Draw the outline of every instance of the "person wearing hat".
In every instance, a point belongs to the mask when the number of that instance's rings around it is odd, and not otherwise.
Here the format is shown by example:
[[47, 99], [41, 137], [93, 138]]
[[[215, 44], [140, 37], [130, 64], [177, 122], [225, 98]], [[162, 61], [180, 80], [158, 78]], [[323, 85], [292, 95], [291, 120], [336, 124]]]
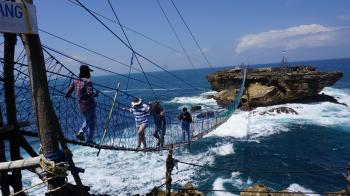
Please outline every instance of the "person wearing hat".
[[149, 105], [142, 103], [142, 99], [138, 98], [135, 98], [131, 103], [132, 107], [128, 109], [123, 108], [123, 110], [125, 110], [133, 113], [135, 119], [137, 134], [138, 134], [137, 143], [137, 148], [141, 148], [141, 144], [143, 144], [143, 148], [145, 149], [147, 148], [145, 134], [145, 130], [148, 124], [148, 120], [150, 113], [150, 109]]
[[192, 117], [190, 113], [188, 112], [186, 107], [185, 106], [182, 110], [182, 112], [179, 116], [178, 119], [181, 120], [181, 126], [183, 133], [183, 140], [186, 141], [186, 133], [187, 135], [187, 141], [189, 144], [191, 140], [190, 131], [190, 123], [192, 123]]
[[71, 94], [74, 90], [76, 95], [78, 107], [84, 118], [84, 121], [80, 129], [76, 134], [77, 138], [82, 141], [86, 141], [85, 140], [84, 134], [87, 134], [87, 138], [86, 143], [93, 143], [93, 140], [96, 123], [96, 103], [94, 97], [98, 97], [98, 91], [96, 92], [93, 91], [93, 85], [90, 79], [91, 75], [90, 74], [93, 70], [90, 69], [89, 66], [82, 64], [80, 67], [79, 79], [73, 80], [68, 89], [66, 93], [67, 98], [71, 97]]

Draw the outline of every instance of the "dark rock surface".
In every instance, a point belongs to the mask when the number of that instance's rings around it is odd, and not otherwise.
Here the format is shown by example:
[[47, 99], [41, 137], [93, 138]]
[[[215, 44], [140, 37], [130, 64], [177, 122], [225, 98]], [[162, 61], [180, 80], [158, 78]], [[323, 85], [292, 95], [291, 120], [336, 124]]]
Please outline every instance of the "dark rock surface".
[[273, 108], [266, 111], [260, 112], [259, 111], [259, 115], [271, 115], [273, 116], [279, 114], [292, 114], [297, 115], [298, 113], [298, 112], [291, 108], [287, 107], [279, 107], [277, 108]]
[[[325, 72], [317, 71], [313, 66], [295, 66], [293, 67], [283, 67], [273, 68], [269, 67], [253, 69], [248, 70], [245, 92], [241, 100], [241, 109], [249, 110], [261, 106], [269, 106], [279, 104], [300, 102], [304, 103], [308, 102], [327, 101], [338, 103], [333, 97], [319, 94], [326, 86], [331, 86], [342, 77], [343, 73], [339, 72]], [[214, 96], [219, 105], [226, 107], [235, 96], [242, 82], [242, 74], [239, 69], [221, 71], [208, 75], [207, 78], [211, 85], [212, 90], [220, 92]]]
[[191, 108], [191, 112], [193, 112], [200, 111], [202, 108], [202, 106], [198, 105], [193, 105]]
[[215, 112], [213, 111], [204, 111], [206, 112], [202, 112], [196, 115], [197, 118], [211, 118], [215, 116]]

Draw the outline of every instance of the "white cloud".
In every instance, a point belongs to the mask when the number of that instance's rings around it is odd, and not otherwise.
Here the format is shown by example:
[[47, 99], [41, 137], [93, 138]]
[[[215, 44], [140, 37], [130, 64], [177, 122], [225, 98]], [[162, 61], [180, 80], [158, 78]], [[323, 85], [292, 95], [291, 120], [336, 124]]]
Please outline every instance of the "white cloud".
[[273, 48], [287, 49], [306, 48], [329, 46], [340, 44], [350, 40], [348, 38], [344, 32], [350, 29], [347, 27], [328, 27], [318, 24], [311, 24], [309, 25], [303, 25], [276, 30], [272, 30], [255, 34], [251, 34], [245, 35], [239, 39], [239, 43], [236, 45], [235, 52], [238, 54], [248, 50], [254, 49]]
[[[207, 53], [211, 50], [208, 48], [202, 48], [200, 49], [204, 52], [202, 53]], [[202, 52], [200, 51], [198, 50], [198, 52]]]
[[348, 21], [350, 20], [350, 15], [341, 15], [337, 16], [338, 21], [339, 20], [343, 20]]

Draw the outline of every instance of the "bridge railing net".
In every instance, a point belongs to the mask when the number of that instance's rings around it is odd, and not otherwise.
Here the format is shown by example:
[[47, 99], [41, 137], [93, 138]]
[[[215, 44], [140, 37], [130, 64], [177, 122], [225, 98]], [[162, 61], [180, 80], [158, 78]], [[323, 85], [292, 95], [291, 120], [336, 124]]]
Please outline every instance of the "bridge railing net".
[[[77, 101], [75, 97], [71, 98], [66, 98], [65, 93], [71, 82], [78, 77], [64, 65], [51, 56], [47, 54], [46, 63], [47, 77], [52, 104], [59, 119], [61, 127], [67, 140], [79, 144], [85, 144], [76, 139], [75, 133], [79, 130], [84, 120], [77, 106]], [[137, 135], [134, 118], [132, 114], [123, 110], [123, 108], [128, 107], [122, 100], [127, 96], [124, 91], [118, 91], [119, 95], [116, 103], [105, 139], [103, 144], [103, 148], [125, 150], [137, 150]], [[18, 62], [15, 65], [15, 82], [16, 104], [18, 121], [26, 121], [30, 122], [30, 126], [26, 127], [23, 131], [36, 133], [37, 131], [34, 118], [29, 81], [28, 65]], [[237, 108], [244, 89], [244, 81], [236, 99], [232, 103], [227, 111], [224, 115], [217, 113], [199, 118], [194, 117], [191, 127], [192, 141], [196, 140], [208, 133], [226, 120]], [[96, 100], [96, 113], [97, 119], [94, 137], [94, 142], [99, 143], [104, 131], [113, 100], [112, 96], [99, 91], [100, 93]], [[166, 114], [166, 131], [164, 144], [169, 145], [171, 144], [176, 145], [186, 144], [177, 114]], [[150, 116], [149, 124], [146, 130], [146, 142], [149, 149], [156, 148], [157, 140], [152, 136], [155, 128], [152, 116]], [[4, 118], [6, 119], [4, 100], [1, 101]], [[0, 75], [3, 75], [3, 59], [0, 60], [1, 66]], [[3, 94], [3, 85], [1, 85], [1, 94]], [[95, 87], [99, 84], [94, 84]]]

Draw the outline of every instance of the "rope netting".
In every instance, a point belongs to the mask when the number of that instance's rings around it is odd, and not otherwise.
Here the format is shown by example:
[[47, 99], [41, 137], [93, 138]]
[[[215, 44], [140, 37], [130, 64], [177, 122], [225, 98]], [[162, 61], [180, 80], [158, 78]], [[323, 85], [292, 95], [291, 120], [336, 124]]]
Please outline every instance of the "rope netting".
[[[65, 95], [67, 89], [73, 80], [79, 77], [48, 52], [44, 50], [46, 59], [46, 69], [50, 96], [54, 108], [58, 117], [67, 142], [98, 148], [107, 149], [136, 151], [140, 150], [155, 151], [162, 149], [157, 147], [157, 141], [153, 136], [155, 125], [153, 121], [153, 117], [149, 115], [149, 123], [145, 133], [147, 146], [147, 149], [137, 149], [137, 135], [135, 122], [133, 114], [122, 110], [130, 105], [128, 105], [131, 95], [122, 90], [94, 83], [94, 88], [100, 92], [98, 97], [95, 98], [96, 102], [96, 116], [97, 116], [94, 140], [96, 144], [87, 143], [77, 140], [75, 134], [80, 128], [84, 120], [78, 108], [76, 98], [66, 98]], [[28, 135], [37, 136], [37, 130], [32, 105], [31, 94], [29, 82], [28, 65], [23, 63], [26, 59], [24, 53], [23, 56], [18, 58], [15, 64], [15, 86], [16, 102], [18, 121], [28, 121], [30, 126], [23, 128], [23, 133]], [[193, 121], [191, 124], [191, 142], [198, 140], [220, 125], [227, 120], [240, 104], [240, 99], [243, 93], [246, 73], [246, 69], [242, 69], [242, 83], [235, 99], [227, 110], [223, 113], [215, 112], [209, 115], [193, 116]], [[166, 113], [166, 133], [164, 137], [164, 150], [170, 145], [177, 146], [183, 145], [189, 143], [183, 137], [180, 121], [178, 119], [178, 114], [172, 113]], [[104, 93], [100, 88], [109, 90], [114, 92], [118, 91], [118, 97], [113, 111], [111, 117], [109, 127], [104, 140], [105, 142], [99, 146], [99, 142], [103, 134], [109, 114], [113, 100], [113, 95]], [[1, 69], [0, 76], [3, 75], [3, 67], [4, 59], [0, 58]], [[6, 119], [4, 100], [1, 101], [3, 113]], [[1, 85], [0, 94], [4, 93], [3, 85]]]

